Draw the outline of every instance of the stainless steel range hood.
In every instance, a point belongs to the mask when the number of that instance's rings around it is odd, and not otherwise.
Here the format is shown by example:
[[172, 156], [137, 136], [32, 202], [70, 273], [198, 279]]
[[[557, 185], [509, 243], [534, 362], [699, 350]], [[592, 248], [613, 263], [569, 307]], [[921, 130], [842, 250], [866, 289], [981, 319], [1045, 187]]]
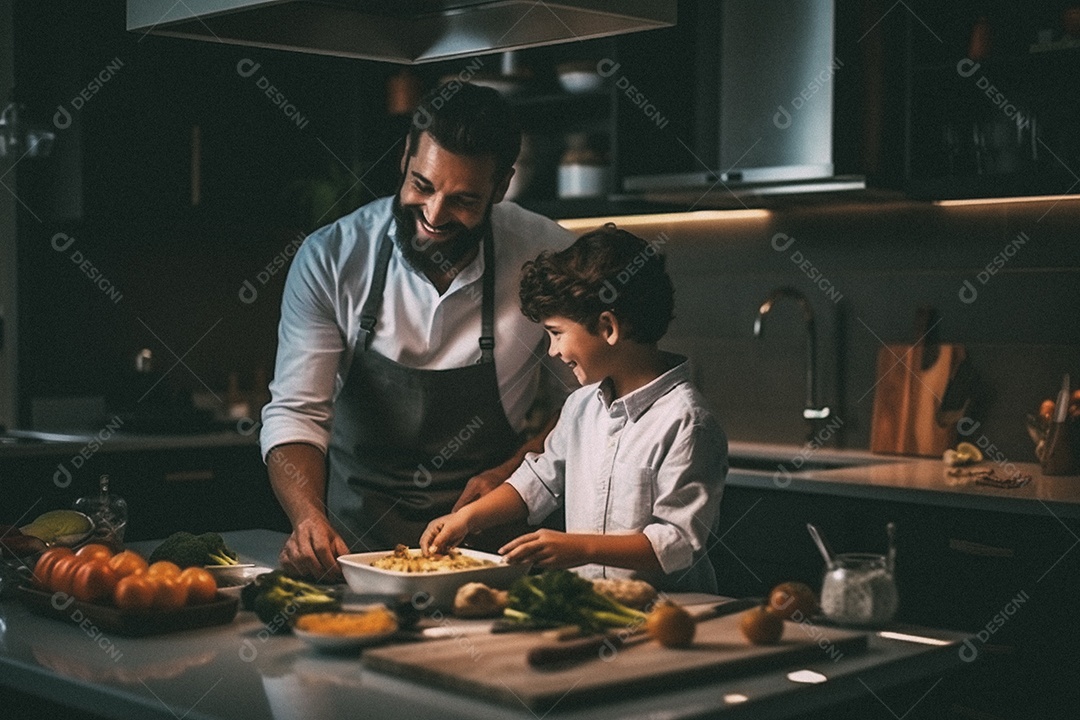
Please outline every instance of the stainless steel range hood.
[[844, 65], [834, 49], [835, 0], [725, 0], [716, 3], [706, 0], [700, 3], [693, 34], [698, 66], [712, 69], [697, 89], [699, 116], [694, 137], [687, 139], [689, 152], [680, 157], [686, 169], [623, 178], [625, 192], [659, 202], [692, 203], [697, 207], [761, 205], [797, 196], [858, 191], [866, 188], [864, 176], [836, 176], [833, 160], [833, 77]]
[[267, 48], [411, 64], [416, 64], [608, 36], [674, 25], [676, 20], [676, 0], [401, 0], [147, 0], [127, 0], [127, 30], [136, 32]]

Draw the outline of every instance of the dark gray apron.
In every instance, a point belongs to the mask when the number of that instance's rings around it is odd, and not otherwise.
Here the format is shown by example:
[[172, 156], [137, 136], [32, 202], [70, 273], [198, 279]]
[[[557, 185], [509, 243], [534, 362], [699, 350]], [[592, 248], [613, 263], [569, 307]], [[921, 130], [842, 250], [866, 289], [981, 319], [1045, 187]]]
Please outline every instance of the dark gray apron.
[[428, 521], [451, 510], [470, 477], [504, 462], [524, 441], [510, 426], [500, 399], [494, 359], [494, 250], [490, 231], [483, 239], [484, 264], [482, 311], [481, 357], [476, 365], [434, 371], [407, 367], [370, 350], [393, 247], [388, 225], [380, 235], [372, 286], [361, 312], [361, 326], [352, 362], [342, 390], [335, 401], [327, 489], [328, 518], [353, 552], [389, 549], [400, 542], [414, 548]]

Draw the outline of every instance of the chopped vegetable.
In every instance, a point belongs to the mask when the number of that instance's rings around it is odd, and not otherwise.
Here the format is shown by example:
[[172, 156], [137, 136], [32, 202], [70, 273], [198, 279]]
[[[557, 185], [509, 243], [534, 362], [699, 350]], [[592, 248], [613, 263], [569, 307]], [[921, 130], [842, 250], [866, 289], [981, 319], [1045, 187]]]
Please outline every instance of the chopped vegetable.
[[254, 610], [261, 621], [273, 632], [286, 628], [293, 617], [308, 613], [340, 610], [341, 601], [338, 593], [334, 590], [321, 587], [291, 578], [280, 571], [273, 571], [259, 576], [241, 591], [241, 599], [245, 609]]
[[221, 535], [210, 532], [197, 535], [187, 532], [177, 532], [165, 539], [152, 553], [149, 558], [150, 563], [165, 560], [172, 562], [182, 568], [209, 565], [234, 565], [238, 562], [236, 553], [227, 547]]
[[461, 586], [456, 593], [453, 605], [453, 614], [459, 617], [489, 617], [501, 615], [503, 611], [508, 605], [509, 599], [507, 591], [493, 589], [483, 583], [473, 582]]
[[511, 587], [509, 593], [509, 605], [504, 611], [504, 616], [510, 620], [539, 627], [550, 627], [562, 625], [576, 625], [586, 632], [598, 632], [607, 628], [640, 626], [648, 617], [643, 613], [628, 607], [596, 592], [591, 582], [567, 570], [555, 570], [518, 579]]
[[648, 583], [642, 580], [622, 578], [613, 578], [611, 579], [600, 579], [592, 581], [594, 589], [599, 593], [633, 609], [644, 610], [654, 603], [658, 596], [656, 589]]

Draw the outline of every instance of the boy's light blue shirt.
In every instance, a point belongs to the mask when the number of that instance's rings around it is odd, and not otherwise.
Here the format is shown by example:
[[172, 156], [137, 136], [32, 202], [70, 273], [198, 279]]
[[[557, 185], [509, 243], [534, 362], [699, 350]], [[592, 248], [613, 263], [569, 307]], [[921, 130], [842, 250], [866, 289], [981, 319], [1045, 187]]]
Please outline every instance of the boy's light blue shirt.
[[601, 565], [585, 565], [574, 570], [587, 578], [638, 577], [663, 590], [716, 592], [716, 578], [706, 550], [717, 541], [715, 533], [722, 490], [728, 466], [726, 437], [689, 378], [688, 364], [684, 357], [670, 356], [679, 363], [654, 381], [612, 402], [610, 380], [582, 387], [567, 398], [556, 426], [546, 440], [543, 454], [530, 453], [508, 481], [527, 503], [530, 523], [536, 524], [561, 505], [565, 505], [567, 533], [646, 534], [665, 574], [657, 576]]

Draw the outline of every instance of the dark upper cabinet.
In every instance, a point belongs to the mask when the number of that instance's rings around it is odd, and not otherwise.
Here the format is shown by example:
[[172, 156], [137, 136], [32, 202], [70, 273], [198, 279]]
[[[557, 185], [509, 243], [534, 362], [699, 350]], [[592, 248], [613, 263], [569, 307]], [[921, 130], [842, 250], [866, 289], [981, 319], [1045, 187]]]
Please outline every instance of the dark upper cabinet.
[[926, 1], [914, 2], [903, 15], [908, 51], [904, 90], [907, 104], [906, 171], [908, 193], [917, 198], [932, 199], [1075, 193], [1080, 173], [1080, 95], [1074, 89], [1080, 67], [1080, 8], [1067, 9], [1068, 3], [1041, 0], [1026, 3], [976, 2], [937, 3]]

